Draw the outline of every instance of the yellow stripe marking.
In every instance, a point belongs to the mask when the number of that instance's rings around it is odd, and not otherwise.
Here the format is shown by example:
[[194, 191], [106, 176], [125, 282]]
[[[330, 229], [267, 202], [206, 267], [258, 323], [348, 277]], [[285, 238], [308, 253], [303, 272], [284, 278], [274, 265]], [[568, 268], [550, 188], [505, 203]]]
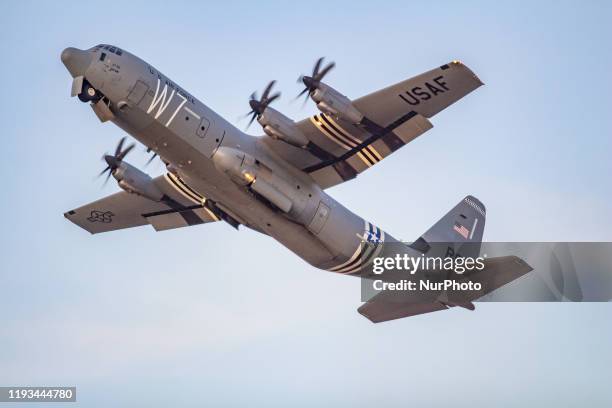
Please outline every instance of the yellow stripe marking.
[[[326, 136], [332, 141], [347, 150], [351, 150], [355, 145], [351, 146], [351, 142], [346, 140], [342, 138], [332, 136], [323, 126], [323, 125], [316, 116], [310, 118], [311, 122]], [[372, 165], [363, 155], [361, 150], [355, 154], [366, 164], [367, 167], [371, 167]]]
[[[363, 142], [351, 134], [329, 115], [325, 115], [326, 118], [333, 124], [342, 132], [343, 132], [344, 136], [352, 140], [358, 144], [360, 144]], [[373, 160], [375, 161], [381, 161], [383, 158], [376, 150], [373, 145], [374, 144], [371, 144], [366, 147], [377, 157]]]

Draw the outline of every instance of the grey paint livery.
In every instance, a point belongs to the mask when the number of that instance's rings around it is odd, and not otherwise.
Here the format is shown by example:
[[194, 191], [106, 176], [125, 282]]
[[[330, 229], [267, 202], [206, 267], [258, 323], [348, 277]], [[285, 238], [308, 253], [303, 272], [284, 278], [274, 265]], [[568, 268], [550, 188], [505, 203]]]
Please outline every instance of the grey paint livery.
[[[360, 123], [353, 123], [340, 115], [322, 114], [294, 123], [286, 118], [284, 124], [299, 135], [299, 140], [308, 140], [308, 147], [299, 147], [269, 136], [253, 137], [242, 132], [148, 63], [118, 47], [100, 45], [87, 50], [68, 48], [62, 52], [61, 59], [73, 77], [72, 95], [90, 103], [99, 120], [112, 122], [159, 155], [168, 167], [168, 175], [152, 179], [126, 163], [121, 164], [123, 173], [133, 175], [122, 186], [125, 190], [66, 213], [67, 218], [91, 233], [97, 233], [149, 224], [160, 230], [223, 220], [236, 227], [240, 224], [270, 236], [315, 267], [356, 276], [373, 257], [384, 253], [384, 243], [398, 242], [395, 238], [353, 213], [325, 192], [326, 188], [350, 179], [367, 169], [432, 127], [428, 119], [483, 84], [466, 66], [456, 61], [353, 101], [351, 106], [364, 116]], [[468, 196], [420, 239], [427, 241], [481, 242], [485, 220], [485, 208], [476, 198]], [[477, 231], [468, 238], [460, 236], [453, 229], [452, 222], [459, 213], [479, 220]], [[402, 315], [396, 310], [389, 312], [389, 319], [377, 307], [375, 319], [363, 307], [359, 311], [374, 321], [384, 321]], [[268, 107], [263, 115], [274, 125], [281, 114]], [[362, 241], [374, 242], [370, 254], [362, 253]], [[440, 304], [424, 306], [417, 312], [440, 310]], [[406, 245], [405, 251], [419, 255], [418, 250]], [[156, 192], [154, 198], [144, 190]]]

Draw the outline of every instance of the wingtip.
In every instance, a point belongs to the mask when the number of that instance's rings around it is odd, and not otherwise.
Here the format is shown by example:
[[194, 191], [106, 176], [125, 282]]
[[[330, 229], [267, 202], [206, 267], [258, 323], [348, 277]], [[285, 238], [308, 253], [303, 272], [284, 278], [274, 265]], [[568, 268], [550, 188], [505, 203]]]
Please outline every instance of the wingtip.
[[461, 67], [469, 71], [478, 84], [478, 86], [482, 86], [486, 84], [475, 74], [473, 70], [472, 70], [465, 64], [460, 60], [456, 59], [454, 59], [449, 63], [445, 66], [452, 66]]
[[371, 315], [367, 314], [365, 307], [368, 303], [365, 303], [357, 309], [357, 312], [367, 319], [371, 322], [376, 324], [382, 322], [382, 320], [378, 320], [374, 319]]

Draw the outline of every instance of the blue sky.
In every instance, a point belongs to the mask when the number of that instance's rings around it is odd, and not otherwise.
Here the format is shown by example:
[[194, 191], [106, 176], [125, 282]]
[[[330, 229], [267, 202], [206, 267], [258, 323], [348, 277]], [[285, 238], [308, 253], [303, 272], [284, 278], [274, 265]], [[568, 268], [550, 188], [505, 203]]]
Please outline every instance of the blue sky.
[[[63, 212], [118, 189], [94, 178], [103, 167], [100, 155], [112, 149], [124, 133], [111, 124], [100, 124], [88, 107], [69, 97], [70, 77], [58, 58], [65, 46], [87, 48], [99, 43], [113, 43], [142, 57], [223, 116], [242, 127], [237, 118], [248, 111], [248, 96], [275, 78], [284, 97], [274, 106], [297, 120], [315, 112], [314, 106], [290, 102], [300, 89], [295, 79], [323, 55], [337, 63], [328, 83], [354, 98], [458, 58], [463, 61], [487, 84], [431, 120], [436, 127], [354, 181], [329, 190], [336, 199], [398, 238], [415, 239], [466, 194], [473, 194], [487, 205], [486, 239], [490, 241], [611, 241], [612, 174], [610, 112], [612, 55], [610, 47], [612, 8], [609, 2], [442, 2], [414, 4], [403, 2], [220, 2], [215, 4], [150, 2], [4, 2], [0, 16], [0, 47], [4, 97], [0, 101], [3, 182], [0, 293], [0, 385], [77, 385], [80, 406], [125, 406], [391, 406], [563, 406], [609, 406], [612, 402], [608, 381], [612, 360], [609, 304], [479, 304], [476, 311], [454, 310], [374, 326], [358, 314], [359, 281], [313, 269], [274, 241], [247, 230], [237, 232], [222, 223], [158, 233], [148, 227], [91, 237], [64, 219]], [[139, 147], [128, 159], [134, 165], [145, 165], [144, 147]], [[153, 174], [162, 173], [162, 165], [147, 168]]]

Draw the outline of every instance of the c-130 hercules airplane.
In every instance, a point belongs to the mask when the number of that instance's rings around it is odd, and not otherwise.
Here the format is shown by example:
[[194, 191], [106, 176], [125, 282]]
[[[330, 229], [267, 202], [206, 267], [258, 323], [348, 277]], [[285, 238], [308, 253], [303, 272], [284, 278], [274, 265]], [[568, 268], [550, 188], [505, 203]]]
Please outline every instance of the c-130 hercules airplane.
[[[158, 231], [223, 220], [235, 228], [242, 225], [272, 237], [314, 267], [334, 272], [359, 276], [388, 243], [396, 244], [413, 257], [425, 253], [432, 242], [481, 243], [485, 221], [485, 206], [473, 196], [467, 196], [412, 245], [404, 245], [375, 225], [354, 214], [327, 194], [325, 189], [354, 178], [432, 127], [428, 119], [483, 84], [462, 62], [455, 61], [352, 101], [321, 80], [335, 65], [323, 66], [323, 59], [318, 59], [311, 75], [300, 77], [305, 87], [301, 94], [312, 99], [321, 113], [296, 123], [268, 105], [280, 96], [271, 93], [274, 81], [270, 82], [260, 98], [250, 95], [251, 122], [257, 119], [266, 135], [254, 137], [242, 132], [146, 62], [115, 46], [99, 45], [87, 50], [66, 47], [60, 58], [73, 78], [72, 95], [91, 105], [101, 122], [111, 121], [142, 143], [166, 164], [167, 174], [153, 178], [123, 160], [134, 145], [123, 148], [125, 139], [120, 140], [114, 155], [105, 155], [107, 177], [113, 176], [123, 190], [66, 213], [64, 217], [93, 234], [149, 224]], [[406, 304], [386, 301], [384, 291], [361, 306], [358, 311], [375, 323], [458, 306], [474, 309], [472, 302], [456, 304], [444, 299]], [[527, 273], [531, 268], [515, 256], [487, 259], [489, 270], [511, 270], [498, 286]]]

